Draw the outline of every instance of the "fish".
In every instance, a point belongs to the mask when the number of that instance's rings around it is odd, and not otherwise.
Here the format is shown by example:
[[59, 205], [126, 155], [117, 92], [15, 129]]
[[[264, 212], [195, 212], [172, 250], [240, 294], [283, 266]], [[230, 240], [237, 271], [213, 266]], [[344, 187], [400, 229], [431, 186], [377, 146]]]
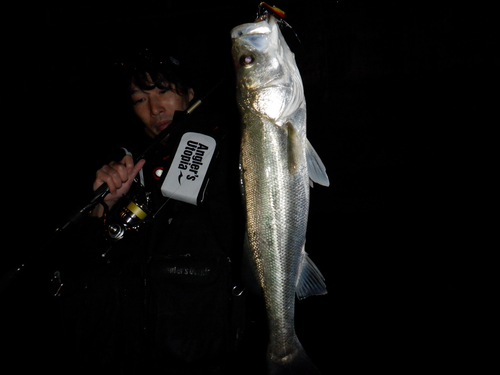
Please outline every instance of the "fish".
[[329, 186], [329, 181], [324, 164], [307, 139], [306, 132], [306, 104], [302, 79], [293, 54], [281, 33], [278, 18], [269, 13], [253, 22], [240, 25], [231, 30], [232, 52], [236, 76], [236, 97], [241, 119], [240, 170], [242, 194], [246, 216], [245, 242], [243, 258], [244, 268], [250, 271], [249, 289], [253, 285], [262, 292], [266, 309], [269, 334], [267, 353], [267, 369], [269, 375], [300, 374], [320, 374], [303, 348], [296, 334], [294, 320], [296, 296], [300, 300], [312, 295], [325, 295], [327, 291], [324, 277], [305, 251], [305, 245], [311, 183]]

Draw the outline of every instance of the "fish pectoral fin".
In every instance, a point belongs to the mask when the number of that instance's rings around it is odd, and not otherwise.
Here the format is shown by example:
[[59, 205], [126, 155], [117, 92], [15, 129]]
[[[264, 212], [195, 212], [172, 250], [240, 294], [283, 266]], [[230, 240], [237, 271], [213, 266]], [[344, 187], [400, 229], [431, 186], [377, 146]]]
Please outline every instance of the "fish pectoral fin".
[[288, 169], [290, 174], [294, 174], [297, 170], [299, 164], [301, 152], [301, 149], [296, 130], [291, 122], [287, 122], [286, 127], [288, 135]]
[[320, 185], [325, 186], [329, 186], [330, 182], [326, 172], [326, 168], [318, 155], [308, 140], [306, 140], [306, 157], [308, 169], [309, 177], [312, 181]]
[[298, 299], [302, 300], [310, 296], [317, 295], [322, 295], [327, 294], [327, 291], [324, 277], [314, 263], [305, 252], [303, 252], [302, 261], [300, 267], [300, 271], [299, 276], [296, 287], [296, 294]]

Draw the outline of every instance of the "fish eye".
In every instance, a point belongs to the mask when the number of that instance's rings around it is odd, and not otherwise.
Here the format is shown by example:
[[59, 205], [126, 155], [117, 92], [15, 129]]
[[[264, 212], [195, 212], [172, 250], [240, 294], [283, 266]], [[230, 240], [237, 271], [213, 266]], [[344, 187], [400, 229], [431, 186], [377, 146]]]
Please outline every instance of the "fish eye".
[[246, 54], [240, 57], [240, 62], [241, 66], [247, 67], [251, 65], [255, 60], [254, 56]]

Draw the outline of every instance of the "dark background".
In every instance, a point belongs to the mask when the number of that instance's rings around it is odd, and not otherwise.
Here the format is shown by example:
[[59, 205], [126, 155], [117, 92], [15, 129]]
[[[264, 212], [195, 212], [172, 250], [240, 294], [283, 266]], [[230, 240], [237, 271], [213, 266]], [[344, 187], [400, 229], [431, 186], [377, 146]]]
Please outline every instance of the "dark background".
[[[397, 1], [281, 1], [274, 3], [287, 12], [287, 18], [303, 44], [289, 38], [303, 77], [308, 108], [308, 137], [325, 163], [332, 186], [313, 188], [306, 249], [326, 277], [329, 294], [297, 303], [297, 330], [304, 347], [321, 370], [354, 373], [371, 368], [393, 373], [470, 368], [476, 372], [493, 354], [492, 348], [484, 344], [492, 332], [493, 281], [497, 279], [492, 269], [494, 204], [493, 175], [497, 155], [493, 151], [493, 128], [499, 122], [492, 106], [498, 104], [496, 78], [498, 62], [492, 10], [476, 3]], [[3, 143], [5, 219], [2, 226], [2, 271], [46, 249], [40, 248], [67, 214], [86, 200], [103, 153], [119, 134], [130, 130], [111, 80], [112, 64], [120, 54], [148, 38], [171, 45], [196, 68], [199, 92], [205, 92], [223, 76], [229, 82], [211, 103], [224, 111], [234, 93], [229, 31], [236, 25], [253, 21], [259, 1], [209, 2], [150, 1], [134, 2], [68, 2], [56, 5], [44, 2], [9, 12], [9, 39], [4, 45], [4, 126]], [[57, 368], [64, 346], [57, 327], [59, 305], [51, 299], [47, 284], [51, 272], [40, 267], [14, 286], [1, 301], [4, 327], [16, 331], [3, 336], [10, 342], [10, 353], [21, 354], [20, 368], [36, 363], [40, 368]], [[38, 356], [49, 347], [50, 355]]]

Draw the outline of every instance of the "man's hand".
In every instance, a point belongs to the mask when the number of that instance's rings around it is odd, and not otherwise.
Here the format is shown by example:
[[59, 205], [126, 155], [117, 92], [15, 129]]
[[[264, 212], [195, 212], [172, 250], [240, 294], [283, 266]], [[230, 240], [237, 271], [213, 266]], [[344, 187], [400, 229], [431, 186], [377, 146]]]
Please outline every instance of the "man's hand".
[[[146, 161], [143, 159], [134, 165], [133, 157], [126, 154], [120, 162], [112, 162], [104, 166], [96, 172], [96, 179], [94, 182], [93, 187], [94, 191], [104, 183], [108, 184], [109, 192], [104, 199], [104, 201], [110, 209], [123, 195], [127, 194], [136, 176], [142, 168]], [[98, 217], [102, 217], [105, 209], [99, 204], [92, 212], [92, 216]]]

